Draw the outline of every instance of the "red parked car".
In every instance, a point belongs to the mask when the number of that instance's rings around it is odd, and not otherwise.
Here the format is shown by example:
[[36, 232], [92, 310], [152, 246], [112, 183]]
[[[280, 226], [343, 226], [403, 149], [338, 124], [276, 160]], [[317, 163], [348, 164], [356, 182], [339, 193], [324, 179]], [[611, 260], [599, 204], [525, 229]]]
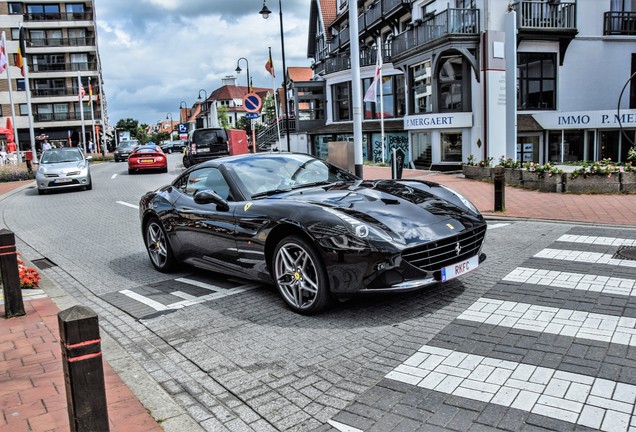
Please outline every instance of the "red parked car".
[[163, 172], [167, 172], [168, 170], [166, 155], [158, 145], [144, 145], [136, 148], [128, 157], [128, 170], [129, 174], [142, 171], [151, 170], [157, 170]]

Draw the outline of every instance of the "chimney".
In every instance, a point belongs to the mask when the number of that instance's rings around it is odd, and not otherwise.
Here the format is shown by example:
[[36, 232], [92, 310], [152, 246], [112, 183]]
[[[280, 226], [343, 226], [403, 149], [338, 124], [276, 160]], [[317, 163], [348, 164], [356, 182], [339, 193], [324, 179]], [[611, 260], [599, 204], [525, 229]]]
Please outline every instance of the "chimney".
[[232, 76], [226, 76], [226, 77], [222, 79], [222, 86], [236, 86], [236, 77]]

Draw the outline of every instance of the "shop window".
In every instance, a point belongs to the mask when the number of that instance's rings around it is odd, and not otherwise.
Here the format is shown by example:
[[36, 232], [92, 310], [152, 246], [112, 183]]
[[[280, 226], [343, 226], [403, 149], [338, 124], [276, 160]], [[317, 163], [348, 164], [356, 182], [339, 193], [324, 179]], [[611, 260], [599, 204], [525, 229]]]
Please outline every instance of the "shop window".
[[630, 148], [636, 145], [636, 135], [635, 137], [636, 131], [634, 130], [623, 130], [621, 134], [620, 158], [620, 162], [624, 163], [628, 161], [628, 153]]
[[[384, 118], [392, 118], [396, 117], [396, 112], [400, 113], [399, 116], [403, 116], [405, 100], [404, 99], [403, 85], [404, 81], [402, 75], [395, 75], [391, 76], [382, 76], [382, 89], [377, 91], [377, 102], [363, 102], [364, 106], [364, 119], [380, 119], [381, 115], [380, 94], [382, 94], [382, 100], [384, 112]], [[368, 78], [363, 80], [363, 94], [365, 94], [374, 79]], [[395, 89], [400, 87], [402, 90], [399, 99]]]
[[336, 121], [343, 121], [352, 119], [350, 107], [351, 107], [350, 92], [350, 85], [349, 81], [344, 83], [340, 83], [333, 86], [333, 99], [334, 107], [333, 105], [334, 119]]
[[428, 60], [412, 68], [411, 87], [413, 90], [412, 96], [413, 104], [412, 110], [413, 114], [420, 114], [432, 112], [432, 85], [431, 62], [432, 61]]
[[441, 140], [441, 162], [462, 162], [462, 132], [448, 132], [440, 134]]
[[540, 137], [537, 135], [530, 136], [518, 136], [516, 148], [517, 153], [516, 157], [518, 161], [522, 163], [531, 162], [539, 163], [539, 147]]
[[556, 53], [518, 53], [517, 81], [518, 86], [517, 97], [517, 108], [520, 110], [552, 110], [556, 109]]
[[616, 130], [617, 131], [600, 131], [600, 155], [601, 159], [610, 159], [614, 161], [619, 161], [619, 149], [620, 131]]

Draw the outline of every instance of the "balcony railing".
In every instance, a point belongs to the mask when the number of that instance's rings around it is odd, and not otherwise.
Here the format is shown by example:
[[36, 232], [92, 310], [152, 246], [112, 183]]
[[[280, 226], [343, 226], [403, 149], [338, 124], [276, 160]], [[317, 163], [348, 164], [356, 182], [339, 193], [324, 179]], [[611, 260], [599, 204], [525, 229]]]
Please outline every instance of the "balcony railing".
[[46, 12], [44, 13], [27, 13], [23, 15], [25, 21], [91, 21], [93, 18], [93, 12], [73, 12], [69, 13], [53, 12]]
[[572, 30], [576, 29], [576, 4], [572, 2], [568, 2], [549, 0], [522, 0], [513, 5], [517, 13], [517, 28], [522, 29], [568, 30]]
[[37, 39], [30, 39], [30, 48], [45, 47], [75, 46], [95, 46], [95, 37], [78, 37], [76, 38], [59, 38]]
[[[81, 112], [61, 112], [59, 113], [33, 113], [34, 121], [39, 122], [67, 121], [76, 120], [81, 120]], [[90, 119], [92, 120], [90, 109], [88, 111], [84, 111], [84, 116], [85, 120]], [[94, 114], [96, 120], [100, 119], [99, 115], [100, 111], [96, 110]]]
[[[333, 73], [344, 70], [350, 69], [351, 66], [350, 61], [350, 53], [345, 53], [327, 58], [321, 66], [315, 69], [315, 73], [319, 73], [323, 72], [327, 74]], [[360, 66], [362, 67], [376, 64], [377, 54], [377, 49], [373, 47], [360, 50]], [[384, 50], [383, 58], [383, 62], [390, 63], [391, 59], [386, 50]]]
[[424, 21], [419, 25], [400, 34], [395, 37], [392, 43], [391, 52], [393, 56], [397, 55], [426, 44], [446, 36], [479, 36], [479, 9], [450, 9], [450, 8]]
[[[43, 97], [66, 96], [78, 96], [79, 93], [77, 88], [56, 88], [54, 89], [35, 89], [31, 91], [32, 97]], [[93, 87], [93, 96], [97, 95], [96, 91], [96, 87]]]
[[618, 12], [614, 11], [604, 13], [604, 35], [636, 35], [636, 12]]
[[29, 71], [34, 72], [52, 72], [75, 71], [91, 71], [96, 70], [96, 62], [89, 62], [85, 63], [41, 63], [29, 64]]

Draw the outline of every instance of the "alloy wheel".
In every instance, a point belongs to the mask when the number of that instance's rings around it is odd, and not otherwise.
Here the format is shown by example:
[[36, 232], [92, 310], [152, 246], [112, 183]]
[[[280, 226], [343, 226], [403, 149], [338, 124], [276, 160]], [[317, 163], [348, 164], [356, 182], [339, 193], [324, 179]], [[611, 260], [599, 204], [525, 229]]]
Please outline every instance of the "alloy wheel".
[[146, 228], [146, 243], [150, 258], [155, 266], [159, 268], [165, 267], [168, 261], [168, 249], [167, 240], [163, 230], [157, 221], [151, 221]]
[[275, 258], [275, 277], [281, 293], [287, 303], [296, 309], [301, 310], [309, 308], [313, 305], [317, 298], [319, 292], [318, 275], [316, 265], [308, 252], [301, 246], [295, 243], [290, 242], [279, 248]]

